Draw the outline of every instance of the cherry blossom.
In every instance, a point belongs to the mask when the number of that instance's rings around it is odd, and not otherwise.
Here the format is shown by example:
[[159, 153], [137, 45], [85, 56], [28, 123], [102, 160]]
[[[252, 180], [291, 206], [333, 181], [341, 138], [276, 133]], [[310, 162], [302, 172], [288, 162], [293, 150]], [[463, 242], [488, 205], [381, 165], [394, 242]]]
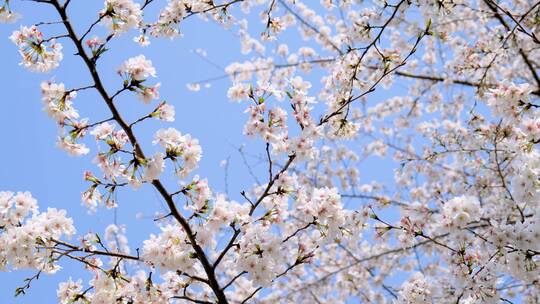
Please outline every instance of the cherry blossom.
[[154, 144], [158, 144], [164, 148], [167, 156], [171, 158], [175, 162], [180, 159], [184, 162], [177, 168], [176, 173], [182, 178], [186, 177], [188, 174], [196, 168], [202, 156], [202, 151], [197, 139], [193, 139], [190, 134], [183, 135], [177, 130], [173, 128], [169, 128], [167, 129], [161, 129], [156, 132], [155, 137]]
[[149, 76], [156, 77], [156, 71], [152, 64], [150, 60], [146, 59], [144, 55], [140, 55], [135, 57], [130, 58], [126, 61], [124, 63], [119, 69], [119, 73], [122, 75], [126, 75], [126, 79], [130, 80], [134, 80], [140, 82], [146, 80]]
[[19, 19], [21, 16], [17, 13], [11, 10], [9, 6], [9, 0], [4, 0], [2, 6], [0, 6], [0, 23], [13, 23]]
[[62, 49], [62, 45], [51, 40], [49, 46], [45, 45], [46, 43], [43, 38], [43, 35], [36, 26], [26, 27], [27, 26], [22, 26], [19, 31], [14, 31], [10, 38], [13, 43], [17, 45], [20, 54], [23, 60], [20, 64], [32, 71], [41, 72], [47, 72], [58, 67], [60, 62], [63, 58]]
[[153, 113], [153, 116], [161, 120], [171, 122], [175, 120], [175, 109], [173, 105], [163, 102], [156, 109]]
[[53, 256], [54, 254], [48, 247], [65, 236], [69, 238], [75, 233], [72, 219], [66, 217], [66, 211], [53, 208], [48, 208], [47, 212], [39, 212], [37, 202], [28, 192], [14, 194], [10, 192], [0, 192], [0, 196], [2, 207], [2, 219], [3, 227], [0, 236], [0, 243], [5, 250], [0, 255], [0, 264], [2, 268], [17, 269], [21, 269], [25, 268], [36, 269], [49, 273], [54, 273], [60, 268], [49, 255]]
[[[44, 111], [58, 126], [58, 145], [72, 155], [91, 155], [95, 163], [82, 174], [86, 185], [81, 194], [82, 203], [92, 214], [104, 208], [128, 209], [119, 192], [151, 188], [161, 203], [143, 240], [136, 244], [123, 222], [104, 226], [102, 231], [84, 231], [75, 241], [73, 220], [53, 207], [42, 213], [30, 193], [0, 192], [0, 248], [1, 270], [30, 269], [37, 273], [15, 292], [24, 293], [42, 272], [53, 273], [69, 262], [78, 263], [89, 275], [87, 280], [72, 278], [58, 285], [57, 296], [60, 303], [468, 303], [539, 303], [540, 247], [540, 151], [540, 79], [538, 68], [538, 3], [522, 1], [392, 1], [388, 2], [272, 0], [172, 0], [159, 4], [155, 1], [107, 0], [88, 27], [70, 18], [69, 1], [43, 0], [56, 12], [60, 22], [23, 26], [10, 37], [23, 57], [22, 66], [43, 73], [59, 67], [62, 59], [60, 40], [73, 49], [90, 78], [79, 87], [53, 78], [40, 83]], [[151, 49], [163, 38], [181, 38], [186, 21], [203, 27], [202, 21], [210, 21], [229, 33], [238, 51], [235, 62], [224, 62], [223, 75], [204, 81], [190, 80], [186, 89], [203, 94], [212, 81], [229, 78], [228, 88], [220, 92], [223, 103], [238, 110], [245, 142], [215, 168], [225, 171], [223, 183], [205, 170], [212, 164], [199, 165], [205, 146], [180, 127], [190, 108], [159, 90], [168, 80], [148, 84], [158, 73], [145, 53], [125, 60], [117, 71], [121, 78], [112, 81], [101, 60], [113, 52], [126, 53], [115, 45], [122, 33], [133, 32], [136, 52]], [[6, 1], [0, 8], [0, 22], [13, 21], [16, 15]], [[88, 114], [76, 108], [83, 99], [105, 109]], [[125, 114], [119, 98], [142, 100], [142, 104]], [[58, 36], [41, 33], [45, 26], [57, 24]], [[228, 184], [229, 170], [237, 170], [242, 178]], [[195, 53], [209, 62], [212, 52], [195, 48]], [[108, 25], [109, 34], [99, 37], [98, 23]], [[86, 90], [98, 92], [97, 100], [86, 98]], [[202, 121], [199, 127], [207, 130], [212, 121]], [[146, 104], [159, 100], [150, 110]], [[140, 213], [140, 221], [150, 216]]]
[[140, 5], [130, 0], [105, 0], [104, 4], [105, 8], [100, 12], [100, 16], [110, 29], [110, 30], [116, 34], [122, 33], [127, 31], [131, 28], [136, 28], [140, 26], [142, 22], [142, 13]]
[[79, 118], [79, 115], [77, 111], [73, 106], [72, 101], [77, 95], [77, 91], [66, 92], [64, 83], [42, 82], [41, 87], [42, 99], [45, 105], [44, 108], [48, 115], [59, 123], [64, 123], [65, 120], [74, 120]]

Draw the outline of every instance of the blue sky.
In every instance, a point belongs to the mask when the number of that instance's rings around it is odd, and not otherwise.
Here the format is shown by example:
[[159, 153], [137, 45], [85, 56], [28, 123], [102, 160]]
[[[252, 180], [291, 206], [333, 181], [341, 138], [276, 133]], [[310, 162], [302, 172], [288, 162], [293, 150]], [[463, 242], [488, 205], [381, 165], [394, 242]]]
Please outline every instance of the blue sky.
[[[51, 7], [27, 1], [16, 1], [12, 7], [24, 15], [17, 24], [0, 25], [0, 86], [2, 93], [0, 100], [0, 131], [1, 149], [0, 190], [31, 191], [40, 204], [41, 210], [51, 207], [68, 209], [68, 215], [74, 218], [79, 235], [89, 231], [103, 233], [104, 228], [116, 218], [119, 224], [125, 224], [132, 249], [140, 247], [143, 240], [156, 229], [153, 224], [152, 216], [164, 206], [157, 193], [148, 186], [135, 191], [129, 188], [118, 192], [119, 207], [116, 212], [100, 208], [96, 214], [90, 215], [80, 202], [80, 193], [89, 186], [82, 179], [83, 172], [89, 169], [99, 174], [92, 162], [93, 154], [77, 158], [69, 156], [54, 144], [58, 133], [56, 125], [42, 110], [39, 87], [40, 81], [52, 79], [65, 83], [67, 87], [78, 87], [90, 84], [89, 76], [78, 57], [71, 55], [75, 52], [67, 40], [60, 40], [64, 46], [64, 60], [59, 68], [47, 74], [32, 73], [19, 66], [20, 59], [15, 46], [7, 39], [20, 24], [29, 25], [42, 21], [56, 21], [57, 17]], [[154, 132], [161, 127], [174, 127], [199, 139], [203, 152], [203, 158], [196, 173], [207, 178], [215, 191], [224, 191], [224, 170], [219, 163], [230, 156], [229, 185], [231, 198], [240, 200], [239, 191], [249, 189], [253, 182], [237, 150], [240, 145], [247, 144], [254, 153], [262, 153], [261, 144], [245, 138], [242, 134], [245, 105], [228, 102], [226, 95], [229, 80], [212, 82], [212, 87], [197, 93], [186, 90], [186, 83], [221, 75], [223, 71], [203, 60], [193, 52], [198, 48], [206, 49], [209, 59], [223, 67], [241, 58], [239, 41], [235, 34], [213, 23], [193, 18], [182, 23], [183, 38], [174, 40], [153, 40], [148, 48], [143, 49], [130, 40], [135, 34], [130, 32], [111, 44], [111, 51], [106, 53], [99, 65], [101, 74], [108, 89], [112, 92], [121, 86], [122, 80], [115, 72], [125, 59], [142, 53], [153, 62], [159, 76], [148, 83], [161, 82], [161, 97], [176, 107], [176, 122], [163, 124], [156, 121], [142, 123], [136, 130], [148, 154], [158, 150], [150, 144]], [[13, 299], [15, 287], [23, 285], [23, 279], [34, 274], [28, 271], [0, 272], [0, 303], [56, 303], [56, 285], [70, 276], [88, 278], [78, 264], [62, 263], [64, 269], [54, 276], [46, 276], [35, 282], [27, 295]], [[109, 117], [106, 107], [94, 92], [81, 92], [74, 102], [82, 117], [91, 117], [94, 122]], [[102, 1], [78, 1], [74, 0], [69, 13], [79, 32], [94, 20], [102, 6]], [[121, 111], [130, 121], [149, 112], [154, 106], [145, 106], [133, 96], [127, 95], [117, 101]], [[380, 164], [367, 164], [362, 168], [361, 175], [383, 177], [392, 171], [380, 170]], [[41, 27], [48, 34], [62, 34], [60, 25]], [[255, 172], [265, 173], [265, 168], [249, 155], [247, 160], [254, 165]], [[157, 8], [164, 3], [158, 1], [150, 10], [151, 20], [157, 15]], [[171, 179], [166, 183], [172, 189], [176, 182]], [[145, 215], [143, 219], [135, 219], [138, 212]], [[90, 139], [87, 144], [95, 151], [95, 146]], [[105, 27], [98, 27], [98, 33], [105, 33]]]

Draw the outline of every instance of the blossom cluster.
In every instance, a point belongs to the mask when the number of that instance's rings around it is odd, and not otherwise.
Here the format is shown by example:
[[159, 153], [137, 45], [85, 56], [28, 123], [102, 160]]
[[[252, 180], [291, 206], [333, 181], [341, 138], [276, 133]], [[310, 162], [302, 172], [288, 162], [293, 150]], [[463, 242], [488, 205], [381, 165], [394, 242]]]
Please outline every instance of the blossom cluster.
[[162, 84], [158, 83], [151, 87], [146, 86], [142, 84], [149, 76], [156, 77], [156, 71], [150, 60], [146, 59], [144, 55], [140, 55], [135, 57], [130, 58], [119, 68], [118, 72], [120, 75], [124, 75], [125, 79], [124, 86], [129, 89], [135, 91], [139, 98], [145, 103], [149, 103], [153, 100], [161, 98], [158, 91], [161, 85]]
[[161, 228], [161, 233], [158, 235], [151, 235], [149, 239], [144, 241], [143, 252], [142, 258], [149, 263], [152, 263], [155, 267], [164, 270], [162, 271], [170, 270], [174, 271], [179, 270], [186, 272], [191, 271], [195, 261], [191, 255], [192, 249], [190, 245], [185, 242], [185, 234], [180, 226], [176, 225], [169, 225]]
[[154, 36], [158, 36], [172, 38], [180, 35], [180, 32], [178, 28], [178, 24], [191, 13], [197, 13], [206, 11], [213, 6], [212, 1], [202, 0], [169, 0], [166, 7], [162, 9], [156, 22], [152, 24], [150, 32]]
[[130, 0], [105, 0], [104, 4], [105, 8], [100, 11], [100, 16], [114, 34], [120, 34], [126, 32], [130, 29], [140, 27], [142, 22], [142, 12], [140, 4], [134, 2]]
[[[86, 154], [90, 151], [84, 144], [77, 141], [86, 134], [88, 126], [88, 119], [79, 119], [78, 111], [74, 108], [72, 100], [77, 97], [77, 91], [67, 91], [63, 83], [56, 83], [49, 81], [41, 82], [41, 88], [42, 100], [44, 104], [44, 110], [58, 125], [61, 131], [58, 141], [58, 146], [66, 151], [71, 155], [78, 156]], [[73, 130], [67, 130], [67, 127], [71, 127]]]
[[[183, 134], [174, 128], [170, 128], [166, 129], [160, 129], [155, 134], [154, 144], [158, 144], [165, 149], [166, 155], [179, 167], [176, 167], [176, 173], [182, 178], [186, 177], [187, 175], [197, 167], [202, 155], [202, 150], [197, 139], [192, 138], [190, 134], [181, 135]], [[179, 160], [183, 160], [181, 164], [178, 163]]]
[[50, 41], [50, 45], [46, 46], [47, 42], [43, 39], [43, 35], [37, 26], [26, 27], [22, 25], [19, 31], [14, 31], [10, 38], [13, 43], [17, 45], [18, 49], [23, 61], [21, 63], [24, 67], [32, 71], [41, 72], [48, 72], [58, 67], [60, 62], [63, 58], [62, 49], [62, 45], [54, 41], [54, 39]]
[[256, 285], [269, 286], [274, 278], [283, 270], [283, 266], [286, 257], [281, 247], [281, 240], [266, 227], [259, 225], [251, 225], [245, 232], [239, 244], [241, 249], [237, 263], [240, 270], [247, 271], [250, 277]]
[[0, 195], [0, 245], [3, 249], [0, 255], [0, 269], [35, 269], [49, 273], [54, 273], [61, 267], [55, 263], [55, 254], [51, 247], [64, 237], [70, 237], [75, 234], [75, 229], [71, 218], [66, 217], [66, 211], [53, 208], [48, 208], [46, 212], [39, 212], [37, 202], [29, 192], [12, 193], [2, 191]]
[[446, 202], [441, 212], [441, 217], [440, 224], [444, 227], [449, 229], [456, 228], [462, 228], [466, 225], [471, 222], [478, 221], [481, 215], [480, 210], [480, 205], [477, 198], [473, 196], [463, 196], [459, 197], [456, 197]]

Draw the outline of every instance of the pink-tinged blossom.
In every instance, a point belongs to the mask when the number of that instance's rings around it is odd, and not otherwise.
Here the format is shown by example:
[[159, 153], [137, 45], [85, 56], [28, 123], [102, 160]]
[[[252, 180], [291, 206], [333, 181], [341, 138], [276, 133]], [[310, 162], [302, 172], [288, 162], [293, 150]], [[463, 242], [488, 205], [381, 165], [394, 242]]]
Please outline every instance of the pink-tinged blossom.
[[93, 51], [95, 51], [104, 44], [104, 41], [98, 37], [94, 37], [92, 38], [87, 40], [86, 43], [87, 47], [91, 49]]
[[58, 287], [57, 292], [57, 298], [61, 304], [69, 304], [73, 303], [73, 299], [74, 299], [81, 293], [83, 288], [81, 278], [74, 282], [71, 278], [66, 282], [61, 282]]
[[416, 273], [410, 277], [408, 281], [407, 281], [402, 284], [398, 299], [398, 304], [427, 304], [432, 303], [433, 300], [431, 294], [432, 294], [430, 286], [424, 277], [421, 273]]
[[152, 64], [150, 60], [146, 59], [144, 55], [138, 55], [138, 56], [130, 58], [126, 61], [123, 64], [119, 69], [119, 73], [122, 75], [126, 75], [127, 80], [143, 81], [146, 80], [149, 76], [156, 77], [156, 71]]
[[461, 197], [456, 197], [446, 202], [445, 203], [442, 212], [441, 225], [448, 229], [457, 229], [465, 227], [469, 223], [477, 220], [481, 217], [480, 210], [480, 206], [479, 202], [477, 198], [473, 196], [459, 196]]
[[175, 120], [175, 107], [172, 105], [164, 102], [159, 105], [155, 111], [154, 110], [153, 116], [163, 121], [171, 122]]
[[134, 42], [138, 43], [141, 47], [145, 47], [151, 44], [150, 43], [149, 37], [143, 34], [140, 35], [133, 38]]
[[163, 171], [165, 166], [164, 159], [165, 155], [160, 152], [156, 152], [153, 157], [146, 160], [146, 162], [144, 166], [144, 170], [143, 181], [150, 182], [159, 178], [159, 177]]
[[105, 8], [100, 11], [100, 15], [103, 19], [103, 21], [113, 33], [118, 34], [126, 32], [132, 28], [138, 28], [142, 23], [142, 13], [140, 4], [134, 2], [130, 0], [105, 0], [104, 4]]
[[0, 226], [5, 227], [18, 225], [25, 218], [31, 214], [35, 214], [38, 212], [38, 208], [37, 201], [32, 197], [31, 193], [27, 192], [19, 192], [15, 194], [11, 192], [6, 192], [2, 191], [0, 194]]
[[94, 185], [92, 185], [88, 190], [83, 192], [81, 195], [81, 200], [83, 204], [91, 213], [96, 212], [98, 205], [103, 201], [103, 197], [101, 193], [98, 188]]
[[17, 13], [11, 10], [9, 6], [9, 0], [4, 0], [4, 2], [0, 7], [0, 23], [13, 23], [17, 21], [21, 16]]
[[90, 150], [86, 147], [86, 145], [81, 143], [77, 143], [70, 137], [61, 137], [58, 139], [57, 146], [66, 151], [69, 155], [74, 156], [79, 156], [88, 154]]
[[41, 82], [41, 88], [42, 100], [44, 104], [44, 111], [59, 124], [63, 124], [65, 120], [75, 120], [79, 118], [79, 115], [77, 111], [73, 106], [72, 100], [77, 96], [77, 91], [66, 91], [63, 83], [56, 83], [48, 81], [49, 82]]
[[182, 159], [183, 163], [177, 168], [176, 172], [181, 178], [185, 178], [188, 174], [196, 168], [202, 156], [202, 150], [197, 139], [193, 139], [190, 134], [183, 135], [177, 130], [173, 128], [169, 128], [167, 129], [161, 129], [156, 132], [155, 137], [154, 144], [158, 144], [166, 149], [166, 155], [172, 157], [173, 162]]
[[251, 88], [249, 85], [242, 83], [238, 83], [229, 88], [229, 89], [227, 93], [227, 97], [232, 101], [240, 101], [247, 100], [249, 96], [251, 93]]
[[191, 91], [196, 92], [200, 91], [201, 87], [200, 83], [190, 83], [186, 84], [187, 89]]
[[125, 167], [119, 158], [111, 158], [113, 159], [108, 158], [107, 154], [103, 153], [98, 153], [94, 161], [101, 170], [105, 179], [113, 180], [119, 176], [123, 176], [125, 171]]
[[[66, 217], [66, 211], [53, 208], [48, 208], [47, 212], [38, 212], [37, 200], [33, 199], [29, 192], [19, 193], [15, 195], [9, 192], [0, 192], [0, 205], [9, 206], [8, 208], [3, 210], [0, 214], [3, 225], [0, 235], [0, 246], [4, 249], [0, 253], [0, 269], [31, 269], [40, 270], [46, 273], [54, 273], [60, 268], [50, 256], [52, 252], [48, 247], [54, 244], [63, 237], [71, 237], [75, 232], [72, 219]], [[15, 217], [17, 223], [13, 223], [5, 217]]]
[[19, 31], [14, 31], [10, 38], [13, 43], [17, 45], [20, 54], [23, 60], [20, 64], [32, 71], [41, 72], [48, 72], [58, 67], [60, 62], [63, 58], [62, 50], [62, 46], [60, 43], [56, 43], [54, 40], [50, 41], [49, 46], [47, 46], [42, 34], [36, 26], [27, 27], [22, 25]]
[[159, 99], [160, 97], [159, 91], [158, 91], [162, 84], [158, 83], [154, 85], [155, 86], [141, 88], [141, 90], [137, 92], [137, 94], [140, 100], [147, 104], [151, 102], [153, 100]]
[[186, 196], [190, 198], [193, 204], [188, 207], [197, 212], [205, 212], [208, 208], [208, 203], [212, 197], [212, 193], [210, 188], [208, 184], [208, 179], [200, 179], [199, 176], [195, 176], [192, 182], [189, 184], [188, 189]]
[[108, 122], [104, 122], [95, 127], [90, 133], [90, 134], [94, 136], [96, 140], [104, 140], [108, 138], [108, 137], [112, 135], [115, 128], [115, 125], [109, 124]]
[[242, 224], [248, 222], [250, 218], [249, 213], [249, 204], [247, 203], [241, 204], [235, 201], [227, 201], [225, 196], [220, 194], [216, 196], [213, 207], [208, 220], [208, 225], [216, 229], [223, 227], [225, 227], [234, 222]]
[[522, 130], [525, 134], [531, 141], [536, 142], [540, 141], [540, 119], [536, 118], [536, 119], [529, 118], [522, 120]]
[[249, 277], [256, 285], [269, 286], [273, 278], [282, 270], [282, 266], [285, 259], [284, 251], [281, 249], [282, 243], [280, 239], [266, 227], [259, 225], [250, 225], [246, 230], [242, 238], [239, 243], [239, 256], [237, 262], [238, 267], [244, 271], [248, 272]]
[[205, 0], [169, 0], [166, 7], [162, 9], [156, 22], [151, 26], [151, 34], [154, 36], [158, 36], [170, 38], [176, 37], [180, 35], [178, 27], [179, 22], [185, 18], [188, 14], [193, 13], [201, 12], [212, 7], [212, 3]]
[[511, 83], [503, 83], [494, 88], [489, 90], [487, 97], [487, 103], [491, 108], [495, 115], [499, 115], [509, 117], [515, 117], [518, 113], [519, 107], [528, 102], [531, 93], [533, 89], [528, 83], [519, 84]]
[[161, 231], [159, 235], [150, 234], [150, 238], [144, 241], [142, 253], [142, 257], [146, 262], [163, 271], [170, 270], [180, 270], [184, 272], [191, 272], [195, 261], [190, 255], [192, 248], [185, 241], [185, 234], [180, 226], [172, 225], [168, 225], [161, 228]]

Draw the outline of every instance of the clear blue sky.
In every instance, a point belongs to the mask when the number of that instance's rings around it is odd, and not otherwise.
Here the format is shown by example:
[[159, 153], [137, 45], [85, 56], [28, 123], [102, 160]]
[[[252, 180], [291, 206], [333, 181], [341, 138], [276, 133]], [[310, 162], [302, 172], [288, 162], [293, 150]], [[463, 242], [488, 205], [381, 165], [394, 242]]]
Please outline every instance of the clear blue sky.
[[[66, 87], [77, 87], [90, 84], [89, 76], [67, 40], [60, 40], [64, 45], [64, 60], [60, 68], [46, 74], [31, 73], [18, 65], [20, 58], [15, 47], [8, 39], [12, 31], [19, 28], [20, 24], [29, 25], [42, 21], [59, 20], [50, 6], [26, 1], [14, 1], [13, 8], [23, 14], [23, 18], [16, 24], [0, 25], [0, 86], [2, 93], [0, 100], [0, 131], [1, 149], [0, 190], [31, 191], [43, 210], [49, 206], [68, 210], [68, 215], [73, 217], [79, 234], [91, 231], [101, 233], [108, 224], [113, 222], [115, 212], [101, 208], [92, 216], [80, 203], [80, 194], [88, 186], [82, 179], [83, 170], [90, 169], [99, 174], [92, 162], [93, 154], [78, 158], [71, 157], [56, 147], [57, 126], [42, 110], [39, 86], [41, 81], [51, 79], [66, 83]], [[158, 81], [162, 83], [161, 96], [176, 107], [176, 122], [161, 125], [155, 121], [141, 125], [136, 132], [145, 143], [147, 154], [157, 149], [149, 144], [153, 134], [158, 128], [172, 126], [199, 139], [203, 149], [203, 158], [196, 174], [208, 178], [215, 191], [224, 191], [224, 171], [218, 164], [230, 155], [229, 188], [233, 199], [240, 199], [238, 193], [249, 188], [253, 183], [236, 148], [244, 143], [252, 146], [251, 151], [263, 152], [256, 143], [242, 136], [245, 105], [228, 102], [226, 96], [229, 80], [213, 82], [211, 88], [195, 93], [186, 90], [186, 83], [223, 74], [218, 68], [204, 61], [192, 51], [197, 48], [204, 48], [212, 61], [223, 66], [241, 58], [238, 38], [232, 33], [211, 22], [204, 22], [195, 17], [182, 23], [183, 38], [175, 40], [153, 40], [148, 48], [142, 49], [130, 40], [135, 33], [125, 34], [121, 40], [115, 41], [100, 63], [102, 75], [109, 90], [113, 91], [121, 86], [121, 79], [114, 72], [125, 59], [142, 53], [152, 60], [158, 74]], [[118, 223], [127, 225], [129, 241], [133, 250], [155, 229], [152, 219], [154, 212], [162, 210], [162, 203], [157, 194], [147, 186], [139, 190], [126, 189], [118, 193], [119, 208], [117, 212]], [[88, 278], [78, 264], [62, 263], [64, 269], [54, 276], [45, 276], [35, 282], [27, 295], [13, 299], [15, 287], [23, 285], [23, 279], [33, 273], [26, 271], [0, 273], [0, 303], [56, 303], [56, 285], [70, 276]], [[110, 117], [102, 101], [94, 92], [81, 92], [74, 102], [82, 117], [90, 117], [95, 121]], [[69, 13], [79, 32], [96, 18], [103, 2], [74, 0]], [[134, 96], [127, 96], [118, 102], [123, 113], [132, 119], [152, 111], [152, 106], [144, 106]], [[377, 176], [386, 174], [377, 166], [367, 164], [360, 173], [365, 177], [377, 169]], [[61, 26], [48, 26], [42, 28], [48, 34], [63, 34]], [[157, 14], [157, 8], [165, 4], [157, 0], [150, 12], [151, 21]], [[135, 218], [137, 211], [148, 216], [140, 221]], [[256, 171], [265, 169], [260, 165], [254, 167]], [[92, 141], [88, 141], [90, 147], [96, 151]], [[100, 32], [104, 33], [104, 27], [99, 27]], [[257, 160], [248, 158], [255, 165]]]

